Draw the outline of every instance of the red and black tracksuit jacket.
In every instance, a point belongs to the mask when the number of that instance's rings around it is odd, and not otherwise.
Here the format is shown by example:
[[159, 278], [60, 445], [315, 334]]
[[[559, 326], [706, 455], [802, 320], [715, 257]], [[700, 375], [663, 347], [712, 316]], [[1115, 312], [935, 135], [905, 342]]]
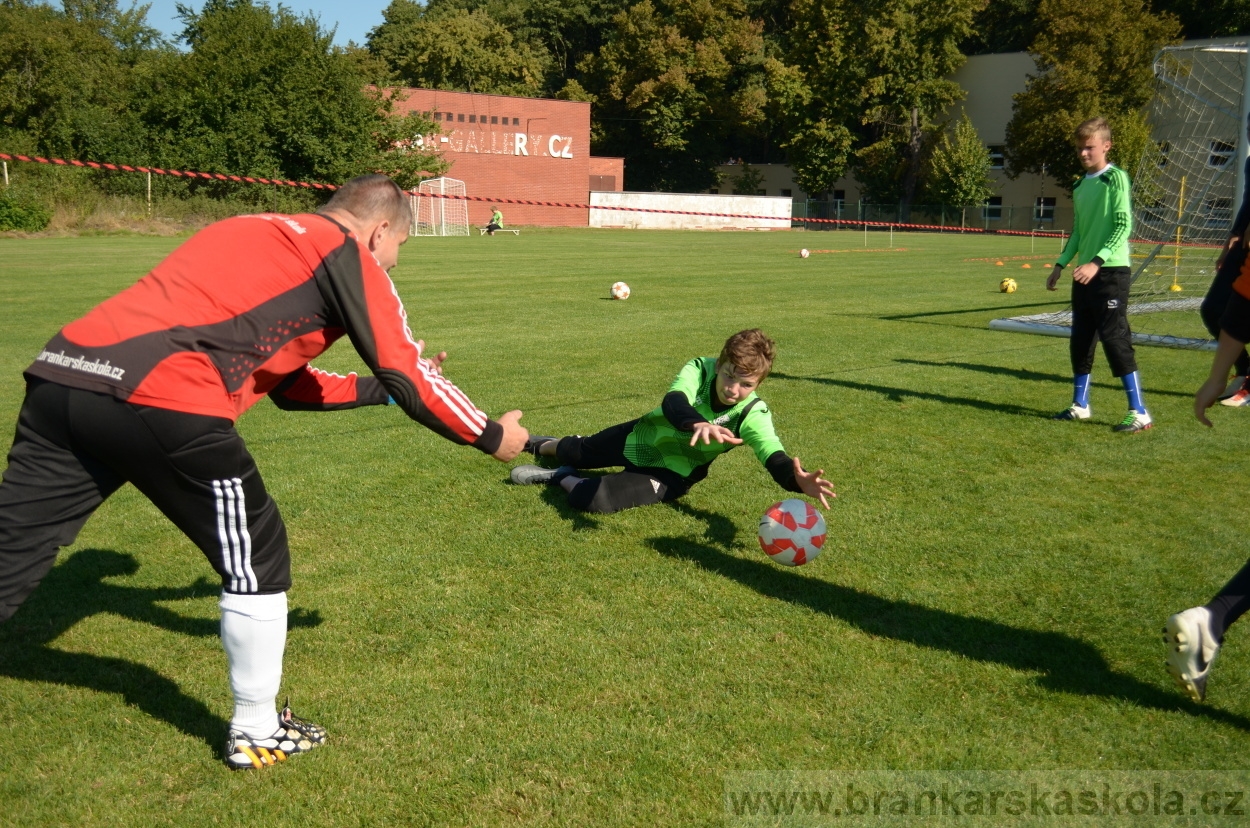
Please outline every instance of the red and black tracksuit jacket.
[[[343, 226], [325, 216], [265, 214], [235, 217], [210, 226], [188, 240], [144, 278], [62, 329], [45, 347], [25, 374], [67, 386], [105, 393], [134, 404], [234, 420], [266, 394], [282, 408], [323, 410], [386, 403], [388, 394], [411, 417], [449, 440], [494, 453], [504, 432], [424, 358], [408, 327], [405, 310], [392, 282], [367, 248]], [[317, 371], [307, 364], [346, 334], [376, 379]]]

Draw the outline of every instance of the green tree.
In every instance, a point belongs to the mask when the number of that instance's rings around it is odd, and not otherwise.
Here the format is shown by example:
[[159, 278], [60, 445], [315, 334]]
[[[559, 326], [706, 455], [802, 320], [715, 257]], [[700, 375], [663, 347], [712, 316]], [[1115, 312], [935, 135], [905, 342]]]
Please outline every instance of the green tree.
[[160, 45], [155, 32], [144, 24], [144, 8], [119, 13], [114, 2], [67, 3], [68, 12], [23, 0], [0, 0], [0, 133], [9, 147], [19, 146], [46, 155], [130, 162], [140, 161], [144, 145], [144, 128], [130, 106], [135, 80]]
[[[283, 6], [275, 8], [245, 0], [208, 0], [200, 12], [179, 6], [185, 28], [182, 37], [190, 51], [167, 53], [150, 76], [142, 114], [150, 134], [152, 162], [165, 166], [287, 179], [340, 182], [367, 171], [433, 169], [439, 160], [416, 144], [414, 135], [438, 131], [432, 122], [392, 121], [390, 100], [369, 89], [359, 61], [332, 46], [330, 37], [311, 16], [298, 17]], [[229, 186], [199, 184], [226, 192]]]
[[1177, 17], [1180, 23], [1182, 36], [1188, 39], [1210, 38], [1250, 34], [1250, 0], [1157, 0], [1153, 4], [1153, 11], [1160, 13], [1169, 13]]
[[988, 150], [981, 140], [970, 118], [964, 113], [951, 130], [944, 133], [933, 152], [927, 183], [927, 192], [936, 202], [961, 208], [961, 226], [965, 208], [985, 203], [995, 192], [990, 174], [991, 161]]
[[1083, 172], [1073, 149], [1072, 137], [1077, 124], [1098, 114], [1109, 120], [1113, 134], [1112, 160], [1132, 174], [1148, 139], [1143, 109], [1153, 94], [1152, 60], [1159, 48], [1175, 41], [1180, 29], [1175, 17], [1150, 13], [1140, 0], [1106, 0], [1099, 7], [1096, 22], [1090, 22], [1089, 7], [1078, 0], [1041, 0], [1038, 8], [1040, 33], [1030, 49], [1040, 71], [1030, 78], [1025, 91], [1014, 96], [1013, 116], [1006, 129], [1006, 170], [1013, 178], [1023, 173], [1049, 174], [1070, 191]]
[[369, 34], [368, 49], [387, 63], [401, 82], [417, 87], [520, 96], [537, 96], [543, 91], [550, 59], [541, 48], [536, 50], [528, 42], [519, 41], [484, 9], [426, 8], [408, 0], [393, 0], [384, 13], [384, 22]]
[[746, 18], [741, 0], [644, 0], [615, 16], [604, 48], [581, 64], [588, 90], [598, 102], [597, 114], [604, 138], [596, 150], [624, 156], [630, 187], [668, 191], [700, 191], [716, 185], [715, 166], [727, 157], [730, 137], [745, 132], [758, 132], [765, 119], [768, 98], [764, 48], [760, 24]]
[[[841, 149], [851, 150], [851, 165], [874, 199], [897, 198], [906, 206], [914, 198], [936, 118], [964, 93], [949, 77], [965, 60], [958, 47], [970, 35], [973, 17], [982, 0], [957, 0], [939, 5], [923, 0], [793, 0], [789, 16], [790, 31], [785, 37], [786, 63], [797, 68], [807, 92], [789, 94], [788, 125], [791, 137], [786, 146], [793, 163], [817, 184], [835, 178], [848, 159]], [[816, 174], [822, 164], [827, 165], [824, 175]]]

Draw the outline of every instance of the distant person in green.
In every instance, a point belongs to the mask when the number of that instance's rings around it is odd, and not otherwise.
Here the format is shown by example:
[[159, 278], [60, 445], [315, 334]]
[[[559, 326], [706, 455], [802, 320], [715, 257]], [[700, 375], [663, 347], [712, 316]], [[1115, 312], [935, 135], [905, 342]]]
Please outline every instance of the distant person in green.
[[[824, 470], [805, 471], [797, 457], [789, 458], [775, 432], [770, 409], [755, 393], [768, 374], [775, 356], [775, 343], [758, 329], [737, 332], [726, 341], [719, 357], [693, 358], [682, 368], [659, 407], [638, 419], [608, 428], [590, 437], [531, 437], [525, 448], [539, 458], [554, 458], [560, 465], [556, 470], [529, 464], [513, 468], [510, 479], [516, 484], [547, 483], [561, 486], [568, 494], [569, 506], [593, 513], [611, 513], [637, 506], [674, 501], [707, 476], [711, 463], [720, 455], [745, 442], [782, 488], [817, 499], [828, 509], [828, 497], [836, 497], [832, 484], [823, 477]], [[583, 477], [579, 470], [623, 466], [623, 471], [600, 476]]]
[[490, 222], [485, 229], [488, 235], [493, 236], [496, 231], [503, 229], [503, 215], [497, 206], [492, 208], [492, 214]]
[[1072, 270], [1072, 321], [1070, 355], [1074, 378], [1073, 404], [1053, 417], [1057, 420], [1087, 420], [1091, 415], [1089, 398], [1090, 382], [1096, 344], [1101, 341], [1114, 375], [1122, 380], [1128, 399], [1128, 413], [1112, 430], [1123, 433], [1135, 433], [1151, 428], [1153, 421], [1144, 404], [1127, 313], [1131, 277], [1129, 240], [1132, 224], [1129, 175], [1106, 160], [1112, 144], [1108, 121], [1098, 116], [1079, 125], [1074, 136], [1076, 151], [1086, 174], [1073, 192], [1074, 222], [1072, 233], [1046, 284], [1048, 290], [1055, 290], [1064, 267], [1076, 257], [1079, 265]]

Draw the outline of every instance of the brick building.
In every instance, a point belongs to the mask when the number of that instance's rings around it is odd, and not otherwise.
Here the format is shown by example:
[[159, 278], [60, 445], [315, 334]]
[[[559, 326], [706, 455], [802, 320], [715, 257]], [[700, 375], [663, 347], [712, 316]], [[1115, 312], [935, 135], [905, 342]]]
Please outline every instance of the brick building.
[[[424, 145], [436, 148], [452, 166], [446, 175], [464, 181], [469, 196], [587, 204], [591, 189], [620, 191], [623, 186], [623, 159], [590, 157], [590, 104], [586, 102], [525, 98], [410, 88], [402, 91], [406, 98], [395, 106], [398, 112], [427, 112], [442, 129], [442, 134], [422, 137]], [[589, 210], [505, 204], [501, 206], [507, 225], [588, 226]], [[490, 202], [469, 202], [470, 224], [485, 225], [490, 217]]]

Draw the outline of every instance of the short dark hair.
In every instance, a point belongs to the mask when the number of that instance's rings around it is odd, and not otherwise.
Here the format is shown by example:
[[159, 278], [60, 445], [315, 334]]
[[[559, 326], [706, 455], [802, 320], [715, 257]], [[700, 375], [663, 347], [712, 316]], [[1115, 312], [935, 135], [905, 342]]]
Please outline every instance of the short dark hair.
[[337, 211], [347, 213], [362, 221], [377, 220], [388, 220], [394, 232], [398, 232], [400, 228], [407, 229], [413, 220], [408, 195], [389, 177], [378, 174], [370, 174], [354, 178], [339, 187], [331, 198], [318, 212]]
[[775, 344], [761, 329], [747, 329], [732, 335], [725, 343], [716, 364], [717, 370], [727, 363], [731, 363], [740, 375], [759, 375], [761, 381], [769, 374], [775, 355]]

